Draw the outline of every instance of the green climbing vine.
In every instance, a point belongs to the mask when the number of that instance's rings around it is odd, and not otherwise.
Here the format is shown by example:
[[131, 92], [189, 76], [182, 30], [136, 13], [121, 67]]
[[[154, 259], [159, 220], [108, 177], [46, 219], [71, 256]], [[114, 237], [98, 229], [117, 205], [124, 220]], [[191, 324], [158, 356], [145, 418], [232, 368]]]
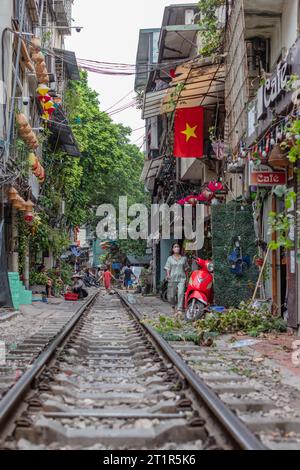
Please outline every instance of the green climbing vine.
[[201, 44], [199, 53], [204, 57], [208, 57], [216, 54], [221, 51], [223, 34], [224, 34], [224, 26], [221, 25], [218, 16], [219, 9], [225, 6], [225, 0], [199, 0], [198, 4], [200, 12], [200, 24], [201, 28], [200, 37]]
[[[280, 185], [273, 188], [273, 193], [280, 198], [284, 198], [285, 211], [277, 213], [273, 212], [269, 212], [269, 233], [276, 232], [276, 240], [270, 241], [269, 245], [272, 250], [276, 250], [281, 247], [285, 249], [294, 249], [294, 243], [291, 237], [291, 231], [295, 223], [295, 217], [300, 216], [299, 211], [292, 211], [297, 195], [295, 191], [291, 190], [285, 185]], [[299, 180], [300, 176], [300, 170], [299, 166], [300, 156], [300, 120], [297, 119], [290, 122], [286, 129], [286, 138], [280, 145], [281, 149], [287, 152], [288, 161], [293, 164], [293, 170]], [[300, 252], [297, 256], [297, 261], [300, 262]]]

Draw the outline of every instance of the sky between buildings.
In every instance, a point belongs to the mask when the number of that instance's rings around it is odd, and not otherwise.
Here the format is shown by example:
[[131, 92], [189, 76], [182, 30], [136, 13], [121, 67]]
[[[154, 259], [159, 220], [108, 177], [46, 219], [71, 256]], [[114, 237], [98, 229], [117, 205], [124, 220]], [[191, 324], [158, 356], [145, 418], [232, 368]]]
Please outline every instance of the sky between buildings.
[[[74, 0], [72, 15], [73, 20], [72, 25], [84, 27], [79, 34], [72, 28], [72, 36], [66, 38], [66, 49], [75, 51], [77, 58], [110, 62], [134, 64], [136, 57], [139, 29], [146, 28], [160, 27], [165, 5], [191, 3], [180, 0]], [[105, 111], [128, 93], [133, 92], [116, 107], [130, 102], [134, 96], [134, 76], [128, 76], [118, 77], [89, 73], [89, 85], [98, 92], [99, 96], [101, 109]], [[141, 119], [141, 111], [134, 108], [130, 108], [112, 117], [114, 121], [130, 127], [134, 130], [144, 125]], [[143, 128], [132, 132], [131, 141], [140, 147], [143, 142]]]

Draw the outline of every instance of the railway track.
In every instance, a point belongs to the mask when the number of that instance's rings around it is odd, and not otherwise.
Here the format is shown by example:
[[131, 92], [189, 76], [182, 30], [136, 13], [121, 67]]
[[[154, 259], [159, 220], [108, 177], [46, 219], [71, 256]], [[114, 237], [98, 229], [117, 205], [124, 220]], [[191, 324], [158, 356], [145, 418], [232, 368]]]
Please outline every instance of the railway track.
[[[274, 365], [257, 366], [253, 350], [246, 351], [242, 348], [229, 348], [228, 343], [218, 344], [218, 348], [200, 347], [192, 342], [184, 341], [170, 341], [169, 343], [181, 358], [194, 372], [219, 398], [260, 440], [268, 449], [277, 450], [300, 450], [300, 413], [296, 411], [300, 404], [300, 394], [297, 389], [281, 382], [278, 369], [274, 369]], [[136, 310], [139, 316], [140, 312], [124, 298], [130, 309]], [[258, 357], [258, 361], [263, 360]]]
[[265, 448], [258, 439], [195, 373], [172, 347], [148, 326], [140, 323], [140, 314], [117, 295], [109, 296], [100, 294], [76, 314], [67, 323], [45, 347], [43, 351], [14, 385], [3, 395], [0, 406], [1, 449], [96, 449], [105, 450], [128, 449], [260, 449]]

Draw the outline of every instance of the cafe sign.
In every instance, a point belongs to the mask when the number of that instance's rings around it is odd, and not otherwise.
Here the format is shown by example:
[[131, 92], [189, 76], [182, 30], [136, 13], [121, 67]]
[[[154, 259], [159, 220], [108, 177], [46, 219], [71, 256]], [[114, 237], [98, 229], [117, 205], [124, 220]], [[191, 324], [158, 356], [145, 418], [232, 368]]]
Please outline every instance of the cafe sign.
[[251, 185], [256, 186], [266, 186], [283, 185], [287, 183], [287, 181], [286, 172], [257, 171], [252, 171], [250, 177]]
[[273, 72], [272, 76], [266, 79], [264, 85], [260, 87], [258, 91], [257, 98], [257, 119], [259, 119], [266, 113], [268, 109], [285, 90], [286, 85], [288, 80], [288, 65], [287, 61], [281, 61], [277, 66], [276, 70]]

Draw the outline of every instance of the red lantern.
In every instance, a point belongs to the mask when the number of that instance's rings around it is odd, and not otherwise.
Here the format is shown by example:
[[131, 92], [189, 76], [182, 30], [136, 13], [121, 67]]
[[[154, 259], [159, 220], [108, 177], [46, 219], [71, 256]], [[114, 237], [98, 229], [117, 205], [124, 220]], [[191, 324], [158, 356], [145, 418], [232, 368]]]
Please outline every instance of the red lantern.
[[47, 110], [47, 111], [49, 115], [50, 116], [51, 116], [53, 112], [54, 112], [56, 108], [53, 106], [51, 107]]
[[27, 212], [24, 217], [24, 220], [27, 222], [32, 222], [34, 218], [33, 214], [31, 213], [33, 212]]
[[53, 98], [49, 95], [47, 94], [45, 95], [40, 95], [38, 96], [38, 100], [43, 103], [45, 103], [51, 100]]

